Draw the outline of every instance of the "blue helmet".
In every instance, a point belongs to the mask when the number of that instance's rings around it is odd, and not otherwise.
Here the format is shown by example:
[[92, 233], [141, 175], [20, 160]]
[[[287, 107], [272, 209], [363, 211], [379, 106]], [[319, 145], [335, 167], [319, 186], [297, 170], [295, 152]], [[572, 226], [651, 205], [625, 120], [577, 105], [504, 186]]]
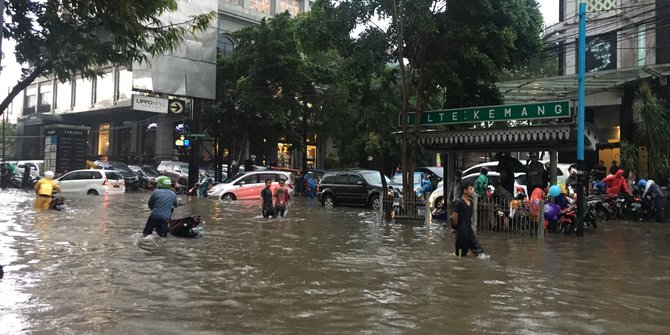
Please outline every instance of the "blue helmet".
[[638, 187], [638, 188], [642, 189], [646, 187], [647, 181], [646, 179], [640, 179], [637, 185]]

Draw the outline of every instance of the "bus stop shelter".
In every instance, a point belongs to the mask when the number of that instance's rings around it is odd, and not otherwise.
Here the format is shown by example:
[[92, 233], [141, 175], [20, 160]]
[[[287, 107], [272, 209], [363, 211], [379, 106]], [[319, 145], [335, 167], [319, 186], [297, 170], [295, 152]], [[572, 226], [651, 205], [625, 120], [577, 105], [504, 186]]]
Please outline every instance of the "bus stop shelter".
[[[417, 144], [424, 150], [441, 153], [445, 157], [444, 172], [445, 177], [444, 190], [446, 195], [454, 176], [456, 162], [454, 153], [481, 152], [513, 152], [550, 151], [551, 182], [555, 183], [557, 179], [558, 152], [576, 152], [577, 140], [577, 132], [574, 112], [570, 100], [559, 101], [531, 103], [512, 105], [489, 106], [431, 111], [422, 113], [420, 123], [421, 129], [417, 135]], [[585, 150], [595, 151], [598, 144], [607, 143], [606, 139], [598, 134], [595, 126], [587, 123], [585, 129]], [[408, 123], [412, 125], [416, 122], [414, 115], [409, 115]], [[456, 124], [461, 125], [457, 127], [447, 127]]]

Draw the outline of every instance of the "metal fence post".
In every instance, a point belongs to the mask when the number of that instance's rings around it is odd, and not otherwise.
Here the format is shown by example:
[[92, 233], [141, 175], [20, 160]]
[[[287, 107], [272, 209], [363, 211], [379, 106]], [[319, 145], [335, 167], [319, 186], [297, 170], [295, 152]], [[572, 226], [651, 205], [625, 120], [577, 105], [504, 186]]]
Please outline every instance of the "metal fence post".
[[537, 234], [538, 238], [543, 238], [544, 236], [544, 220], [545, 222], [544, 215], [544, 201], [540, 201], [539, 204], [539, 211], [538, 218], [537, 223], [538, 221]]
[[478, 222], [478, 196], [475, 195], [473, 198], [473, 211], [472, 226], [473, 230], [476, 234], [477, 230]]

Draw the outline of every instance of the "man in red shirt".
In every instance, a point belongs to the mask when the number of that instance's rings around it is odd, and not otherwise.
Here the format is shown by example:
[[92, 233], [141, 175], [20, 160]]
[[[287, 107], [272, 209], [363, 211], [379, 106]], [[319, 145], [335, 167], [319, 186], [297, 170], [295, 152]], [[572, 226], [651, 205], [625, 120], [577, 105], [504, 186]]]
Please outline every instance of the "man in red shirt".
[[617, 174], [607, 176], [603, 181], [606, 185], [606, 193], [610, 195], [618, 195], [624, 193], [628, 195], [629, 191], [626, 178], [624, 176], [624, 172], [621, 168], [615, 173]]

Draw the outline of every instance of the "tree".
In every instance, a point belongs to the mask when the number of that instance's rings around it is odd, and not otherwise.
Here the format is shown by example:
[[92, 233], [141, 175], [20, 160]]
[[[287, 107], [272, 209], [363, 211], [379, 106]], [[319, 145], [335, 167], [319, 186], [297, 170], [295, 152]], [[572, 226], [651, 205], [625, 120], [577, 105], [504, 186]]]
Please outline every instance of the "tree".
[[15, 151], [16, 125], [2, 120], [0, 123], [0, 136], [3, 136], [2, 148], [1, 150], [3, 155], [2, 160], [4, 160], [7, 158], [14, 157]]
[[101, 67], [109, 64], [118, 65], [147, 61], [150, 56], [171, 52], [182, 40], [185, 34], [205, 30], [217, 13], [208, 13], [195, 16], [184, 22], [165, 25], [160, 21], [160, 16], [165, 13], [178, 10], [178, 0], [101, 0], [97, 1], [73, 0], [54, 1], [24, 0], [5, 0], [6, 12], [10, 19], [3, 28], [3, 37], [16, 41], [15, 53], [17, 61], [29, 67], [23, 69], [23, 77], [0, 104], [0, 116], [4, 112], [14, 98], [37, 78], [41, 76], [53, 77], [61, 81], [69, 80], [79, 75], [90, 78], [101, 75]]
[[[444, 108], [494, 104], [499, 104], [502, 99], [495, 85], [504, 69], [517, 67], [539, 52], [541, 43], [540, 37], [542, 20], [536, 0], [482, 0], [478, 1], [462, 0], [342, 0], [335, 3], [325, 0], [317, 0], [311, 10], [318, 19], [308, 26], [317, 47], [328, 43], [345, 57], [351, 54], [356, 44], [349, 39], [362, 39], [375, 35], [386, 48], [380, 55], [388, 55], [398, 71], [401, 94], [400, 116], [402, 120], [400, 143], [404, 190], [409, 192], [418, 150], [417, 136], [421, 126], [408, 124], [407, 117], [413, 111], [417, 120], [436, 94], [442, 94]], [[388, 23], [388, 28], [368, 23], [359, 37], [350, 37], [359, 23], [369, 22], [375, 15]]]
[[670, 119], [665, 102], [656, 95], [648, 83], [643, 83], [637, 91], [633, 104], [633, 116], [635, 123], [635, 139], [637, 144], [641, 146], [647, 146], [649, 154], [649, 160], [650, 172], [655, 176], [659, 178], [665, 178], [669, 177], [670, 171], [668, 157], [667, 144], [670, 143]]
[[[230, 58], [220, 57], [217, 69], [217, 102], [209, 108], [208, 118], [213, 119], [220, 118], [227, 127], [227, 132], [230, 136], [226, 139], [238, 160], [248, 140], [254, 140], [250, 134], [262, 134], [262, 137], [270, 139], [284, 136], [287, 143], [298, 149], [304, 149], [310, 131], [316, 131], [320, 125], [319, 116], [325, 108], [329, 108], [330, 104], [326, 104], [327, 96], [338, 94], [325, 85], [332, 80], [328, 67], [322, 66], [315, 60], [308, 59], [302, 52], [294, 34], [295, 20], [287, 13], [282, 13], [271, 19], [263, 19], [260, 24], [243, 29], [232, 35], [237, 41], [236, 51]], [[304, 159], [303, 168], [307, 167]]]

